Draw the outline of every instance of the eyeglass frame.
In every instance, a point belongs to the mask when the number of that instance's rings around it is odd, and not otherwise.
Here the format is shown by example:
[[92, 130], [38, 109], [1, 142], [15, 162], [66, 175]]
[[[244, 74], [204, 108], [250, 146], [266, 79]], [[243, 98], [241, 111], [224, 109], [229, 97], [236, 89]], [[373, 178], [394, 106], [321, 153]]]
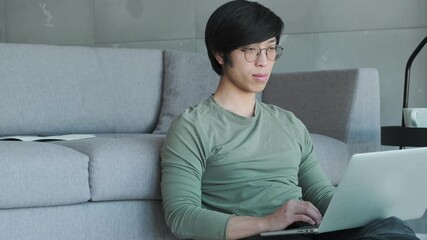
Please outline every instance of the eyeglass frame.
[[[272, 45], [266, 48], [260, 48], [259, 46], [243, 47], [237, 49], [243, 52], [244, 52], [244, 56], [246, 61], [249, 62], [255, 62], [259, 59], [261, 55], [263, 50], [265, 50], [265, 54], [268, 60], [272, 61], [276, 61], [277, 59], [281, 57], [284, 48], [278, 44], [277, 45]], [[249, 61], [247, 58], [247, 52], [249, 48], [257, 48], [260, 50], [257, 52], [257, 56], [255, 60]], [[270, 59], [268, 55], [268, 51], [272, 46], [274, 46], [274, 47], [276, 51], [276, 55], [274, 59], [275, 60]], [[280, 49], [280, 54], [277, 54], [277, 49]]]

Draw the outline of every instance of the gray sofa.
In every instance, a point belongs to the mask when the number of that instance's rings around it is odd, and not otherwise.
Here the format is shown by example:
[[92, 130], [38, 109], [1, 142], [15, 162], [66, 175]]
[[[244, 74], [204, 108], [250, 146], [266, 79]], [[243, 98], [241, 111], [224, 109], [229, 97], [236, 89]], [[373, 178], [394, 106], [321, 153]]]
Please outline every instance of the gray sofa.
[[[164, 222], [159, 187], [160, 178], [159, 153], [166, 133], [173, 118], [187, 107], [206, 99], [214, 91], [219, 78], [211, 69], [207, 58], [198, 54], [164, 50], [130, 49], [118, 49], [20, 44], [0, 44], [0, 136], [25, 135], [96, 134], [94, 138], [66, 141], [34, 142], [0, 141], [0, 239], [174, 239]], [[264, 102], [276, 104], [292, 111], [305, 122], [312, 134], [316, 153], [328, 176], [337, 185], [351, 155], [359, 152], [378, 151], [380, 146], [379, 99], [378, 72], [373, 69], [343, 70], [274, 74], [261, 97]]]

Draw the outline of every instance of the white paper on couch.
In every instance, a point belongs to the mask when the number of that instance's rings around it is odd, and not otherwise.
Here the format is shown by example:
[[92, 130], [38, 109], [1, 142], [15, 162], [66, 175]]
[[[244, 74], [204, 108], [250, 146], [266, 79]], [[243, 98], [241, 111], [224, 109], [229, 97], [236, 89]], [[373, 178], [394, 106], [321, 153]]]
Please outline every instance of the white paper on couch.
[[34, 135], [8, 136], [0, 137], [0, 141], [62, 141], [73, 140], [91, 138], [95, 137], [95, 135], [87, 134], [66, 134], [66, 135], [46, 136]]

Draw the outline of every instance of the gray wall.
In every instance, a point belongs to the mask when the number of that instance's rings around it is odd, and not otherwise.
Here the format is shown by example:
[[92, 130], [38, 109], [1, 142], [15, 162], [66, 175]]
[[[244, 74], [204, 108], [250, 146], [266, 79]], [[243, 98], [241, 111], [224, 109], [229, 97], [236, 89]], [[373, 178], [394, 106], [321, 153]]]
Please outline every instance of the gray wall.
[[[381, 94], [381, 117], [382, 125], [400, 125], [403, 91], [404, 71], [406, 62], [411, 53], [427, 33], [427, 0], [258, 0], [262, 3], [271, 8], [284, 19], [286, 28], [282, 44], [285, 48], [285, 56], [276, 63], [275, 72], [304, 71], [324, 69], [337, 69], [359, 67], [373, 67], [379, 69]], [[215, 8], [227, 1], [221, 0], [0, 0], [0, 42], [78, 45], [112, 47], [153, 48], [163, 48], [205, 53], [203, 37], [205, 24], [208, 17]], [[427, 46], [413, 63], [410, 99], [410, 107], [427, 107]]]

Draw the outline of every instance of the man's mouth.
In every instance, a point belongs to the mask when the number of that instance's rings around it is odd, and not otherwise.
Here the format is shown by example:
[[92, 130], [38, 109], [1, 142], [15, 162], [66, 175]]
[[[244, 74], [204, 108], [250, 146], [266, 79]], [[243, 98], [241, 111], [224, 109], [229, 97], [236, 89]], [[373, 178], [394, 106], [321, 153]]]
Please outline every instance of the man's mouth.
[[259, 73], [261, 74], [254, 74], [252, 75], [256, 80], [261, 81], [267, 81], [269, 77], [269, 74], [263, 74]]

